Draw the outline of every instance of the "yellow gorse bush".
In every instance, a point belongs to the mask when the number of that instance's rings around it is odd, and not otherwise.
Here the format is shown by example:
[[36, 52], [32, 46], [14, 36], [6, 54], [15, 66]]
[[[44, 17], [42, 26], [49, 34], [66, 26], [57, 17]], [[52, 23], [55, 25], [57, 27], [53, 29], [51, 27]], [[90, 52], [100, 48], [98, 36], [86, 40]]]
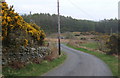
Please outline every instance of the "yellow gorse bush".
[[[43, 30], [39, 29], [41, 28], [35, 24], [29, 24], [23, 20], [24, 19], [20, 16], [19, 15], [19, 14], [14, 12], [13, 7], [13, 6], [8, 7], [8, 4], [6, 2], [2, 2], [2, 6], [0, 3], [0, 7], [2, 7], [2, 11], [0, 11], [2, 13], [2, 17], [0, 15], [0, 18], [2, 18], [2, 37], [3, 41], [9, 34], [9, 31], [12, 31], [16, 29], [24, 30], [26, 33], [26, 34], [30, 34], [32, 38], [33, 37], [35, 38], [33, 39], [40, 41], [38, 40], [43, 40], [45, 38], [45, 34]], [[23, 40], [25, 41], [25, 46], [28, 45], [28, 40], [27, 39]]]
[[26, 39], [24, 39], [24, 46], [26, 47], [28, 44], [28, 40]]

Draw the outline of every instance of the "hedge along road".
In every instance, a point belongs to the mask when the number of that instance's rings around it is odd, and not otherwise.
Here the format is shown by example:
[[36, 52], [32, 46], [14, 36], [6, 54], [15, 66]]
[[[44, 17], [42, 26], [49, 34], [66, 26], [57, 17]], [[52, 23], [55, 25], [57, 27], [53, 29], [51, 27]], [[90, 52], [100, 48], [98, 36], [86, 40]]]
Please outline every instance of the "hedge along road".
[[112, 76], [112, 73], [106, 64], [102, 61], [96, 57], [92, 55], [76, 50], [68, 47], [62, 44], [61, 46], [63, 51], [67, 54], [67, 58], [65, 62], [61, 65], [56, 68], [55, 68], [52, 70], [44, 74], [43, 76]]

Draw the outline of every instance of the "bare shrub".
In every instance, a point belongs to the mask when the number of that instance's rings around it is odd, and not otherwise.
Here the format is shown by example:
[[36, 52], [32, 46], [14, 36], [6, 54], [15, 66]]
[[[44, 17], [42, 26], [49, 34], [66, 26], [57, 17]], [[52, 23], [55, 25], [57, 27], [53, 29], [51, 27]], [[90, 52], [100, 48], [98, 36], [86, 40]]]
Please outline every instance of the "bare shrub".
[[51, 54], [44, 57], [46, 58], [43, 59], [50, 61], [54, 60], [54, 59], [58, 58], [59, 54], [58, 56], [58, 51], [57, 47], [56, 42], [49, 42], [49, 47], [51, 50]]
[[42, 59], [38, 58], [34, 58], [32, 61], [33, 63], [40, 64], [41, 63], [43, 59], [41, 58]]
[[12, 61], [10, 64], [9, 62], [9, 66], [15, 69], [19, 69], [24, 67], [25, 65], [25, 63], [24, 62]]

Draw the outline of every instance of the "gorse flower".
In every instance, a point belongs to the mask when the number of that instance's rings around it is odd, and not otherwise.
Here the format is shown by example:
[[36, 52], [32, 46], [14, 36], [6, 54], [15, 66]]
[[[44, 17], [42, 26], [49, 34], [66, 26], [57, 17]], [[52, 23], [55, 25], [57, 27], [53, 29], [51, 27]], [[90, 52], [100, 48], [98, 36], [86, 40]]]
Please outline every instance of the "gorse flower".
[[[16, 31], [21, 30], [23, 30], [20, 32], [24, 31], [26, 33], [23, 35], [28, 36], [26, 35], [31, 34], [29, 36], [33, 38], [30, 38], [35, 40], [33, 41], [37, 40], [38, 41], [42, 41], [41, 44], [43, 41], [44, 37], [45, 39], [45, 34], [43, 30], [39, 29], [41, 28], [35, 24], [30, 24], [24, 21], [22, 17], [17, 13], [14, 12], [13, 7], [13, 6], [8, 7], [8, 4], [6, 2], [2, 2], [2, 4], [0, 4], [1, 7], [2, 5], [2, 11], [0, 11], [2, 14], [2, 16], [0, 16], [0, 19], [2, 19], [2, 37], [3, 41], [8, 40], [9, 40], [8, 37], [9, 39], [9, 34]], [[27, 43], [30, 42], [27, 38], [22, 40], [24, 40], [24, 44], [23, 42], [24, 46], [30, 45]], [[15, 34], [14, 32], [13, 34]]]
[[24, 46], [26, 47], [28, 44], [28, 40], [26, 39], [24, 39]]

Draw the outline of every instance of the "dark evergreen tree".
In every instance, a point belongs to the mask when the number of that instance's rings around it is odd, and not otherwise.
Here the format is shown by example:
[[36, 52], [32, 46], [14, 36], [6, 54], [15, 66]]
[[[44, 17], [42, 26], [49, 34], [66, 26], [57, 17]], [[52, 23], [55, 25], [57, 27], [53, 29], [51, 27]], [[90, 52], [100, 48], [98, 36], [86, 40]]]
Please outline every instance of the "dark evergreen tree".
[[[71, 17], [60, 16], [61, 22], [61, 32], [65, 32], [69, 31], [70, 32], [75, 32], [73, 31], [78, 32], [87, 32], [94, 31], [102, 33], [112, 33], [110, 32], [114, 33], [117, 33], [118, 31], [118, 20], [116, 19], [112, 19], [108, 20], [106, 19], [96, 22], [97, 21], [83, 20], [74, 19]], [[34, 22], [38, 25], [42, 27], [45, 31], [47, 34], [54, 33], [58, 32], [57, 31], [57, 15], [53, 14], [53, 15], [42, 13], [38, 14], [37, 12], [35, 15], [34, 13], [31, 17], [33, 21]], [[27, 14], [23, 15], [22, 15], [26, 22], [29, 22], [30, 20], [30, 15], [25, 15]]]

